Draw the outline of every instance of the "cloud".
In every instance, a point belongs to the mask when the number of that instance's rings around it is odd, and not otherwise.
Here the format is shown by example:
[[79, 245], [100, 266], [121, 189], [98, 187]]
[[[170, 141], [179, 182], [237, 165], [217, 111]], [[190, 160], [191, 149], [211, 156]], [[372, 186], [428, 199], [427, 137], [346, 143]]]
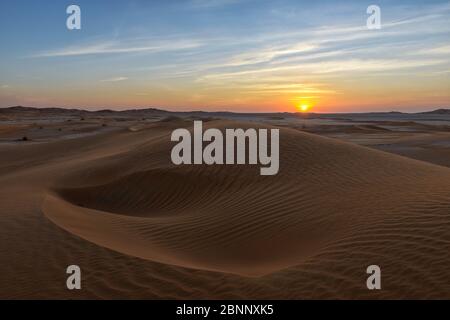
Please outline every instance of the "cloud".
[[101, 80], [101, 82], [117, 82], [124, 81], [130, 79], [127, 77], [115, 77], [113, 78]]
[[441, 46], [432, 48], [424, 49], [417, 52], [417, 53], [421, 54], [440, 55], [449, 55], [450, 53], [450, 45], [445, 45]]
[[8, 89], [11, 87], [8, 85], [1, 85], [0, 89], [1, 88], [2, 89]]
[[194, 40], [181, 40], [177, 41], [169, 41], [156, 43], [149, 45], [135, 43], [111, 41], [95, 44], [72, 46], [50, 51], [38, 53], [32, 56], [36, 58], [49, 57], [60, 57], [77, 56], [88, 55], [111, 54], [116, 54], [139, 53], [145, 52], [150, 53], [185, 50], [196, 48], [202, 45], [201, 42]]
[[195, 9], [208, 8], [213, 8], [226, 6], [242, 2], [242, 0], [191, 0], [190, 5], [190, 7]]
[[245, 76], [271, 74], [283, 74], [288, 78], [287, 72], [292, 72], [300, 74], [303, 76], [307, 74], [314, 74], [318, 75], [333, 74], [349, 72], [378, 72], [392, 70], [407, 69], [431, 66], [446, 63], [446, 60], [427, 59], [421, 60], [408, 60], [386, 59], [347, 59], [343, 60], [334, 60], [309, 63], [286, 65], [274, 67], [273, 66], [263, 67], [259, 67], [255, 69], [240, 71], [208, 74], [199, 79], [205, 81], [219, 79], [226, 79], [241, 78]]
[[318, 48], [316, 45], [309, 43], [298, 43], [290, 45], [274, 46], [257, 50], [251, 52], [247, 52], [234, 56], [231, 60], [227, 65], [230, 66], [239, 66], [243, 65], [256, 64], [264, 62], [268, 62], [272, 60], [282, 56], [308, 52]]
[[[277, 63], [281, 60], [300, 60], [318, 58], [325, 58], [335, 55], [346, 55], [364, 51], [377, 51], [381, 54], [380, 47], [392, 44], [402, 43], [405, 38], [412, 34], [425, 36], [430, 34], [430, 30], [423, 28], [423, 24], [428, 24], [430, 20], [442, 18], [442, 14], [431, 14], [423, 16], [401, 19], [383, 23], [383, 29], [375, 31], [367, 29], [366, 25], [352, 26], [331, 26], [315, 27], [295, 32], [287, 32], [283, 34], [270, 33], [260, 37], [256, 36], [249, 38], [240, 38], [239, 42], [233, 45], [242, 47], [251, 46], [252, 48], [234, 55], [220, 65], [223, 67], [242, 67], [265, 63]], [[440, 51], [436, 50], [435, 54], [442, 54], [447, 53], [447, 48], [441, 48]], [[341, 50], [344, 45], [350, 46], [351, 50]], [[266, 43], [275, 43], [267, 47]], [[385, 51], [392, 55], [393, 51]], [[445, 32], [447, 30], [439, 30]], [[379, 43], [383, 40], [383, 44]]]
[[323, 86], [322, 84], [299, 84], [295, 83], [289, 84], [290, 83], [282, 84], [278, 84], [269, 83], [261, 85], [254, 85], [250, 84], [241, 86], [244, 91], [249, 93], [258, 94], [270, 94], [268, 95], [277, 94], [318, 94], [322, 95], [329, 94], [334, 94], [338, 93], [334, 90], [323, 88], [319, 88]]

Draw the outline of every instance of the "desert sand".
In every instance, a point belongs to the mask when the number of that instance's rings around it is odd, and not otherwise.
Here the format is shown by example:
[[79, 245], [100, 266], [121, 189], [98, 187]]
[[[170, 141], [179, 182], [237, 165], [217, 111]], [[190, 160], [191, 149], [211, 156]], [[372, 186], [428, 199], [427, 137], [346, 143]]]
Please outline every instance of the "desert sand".
[[[177, 128], [191, 128], [196, 114], [179, 116], [105, 113], [80, 115], [18, 110], [3, 116], [0, 127], [0, 298], [137, 299], [333, 299], [348, 298], [353, 299], [450, 298], [450, 162], [448, 125], [408, 124], [413, 130], [403, 130], [403, 123], [391, 122], [324, 126], [312, 119], [252, 118], [248, 116], [212, 115], [204, 124], [206, 128], [280, 128], [280, 171], [278, 175], [261, 177], [257, 166], [174, 166], [170, 160], [170, 133]], [[82, 291], [68, 291], [65, 286], [67, 265], [78, 264], [82, 270]], [[375, 264], [382, 269], [382, 290], [369, 291], [366, 287], [366, 267]]]

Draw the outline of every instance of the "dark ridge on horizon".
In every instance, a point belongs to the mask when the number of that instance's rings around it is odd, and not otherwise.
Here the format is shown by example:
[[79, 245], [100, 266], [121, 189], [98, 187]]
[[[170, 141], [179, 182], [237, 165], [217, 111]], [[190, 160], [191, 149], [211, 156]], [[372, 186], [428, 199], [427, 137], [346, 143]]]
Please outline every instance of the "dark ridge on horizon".
[[432, 111], [424, 112], [419, 112], [419, 114], [443, 114], [447, 115], [450, 114], [450, 109], [446, 109], [442, 108], [441, 109], [437, 109]]
[[104, 109], [98, 110], [88, 110], [80, 108], [75, 108], [53, 107], [48, 107], [42, 108], [34, 107], [16, 106], [11, 107], [0, 108], [0, 112], [5, 110], [16, 111], [32, 111], [43, 112], [47, 111], [60, 112], [74, 112], [97, 113], [113, 113], [134, 112], [138, 112], [142, 111], [151, 112], [171, 112], [165, 110], [154, 108], [137, 109], [121, 110]]
[[412, 115], [416, 114], [417, 115], [423, 114], [424, 115], [450, 115], [450, 109], [442, 108], [429, 111], [415, 112], [385, 111], [387, 112], [357, 112], [335, 113], [318, 113], [310, 112], [306, 113], [296, 112], [265, 112], [261, 113], [243, 112], [221, 111], [205, 111], [201, 110], [185, 111], [170, 111], [153, 107], [151, 107], [140, 109], [118, 110], [105, 109], [97, 110], [88, 110], [80, 108], [75, 108], [53, 107], [43, 108], [19, 106], [14, 106], [12, 107], [8, 107], [0, 108], [0, 113], [17, 112], [59, 113], [99, 114], [146, 114], [150, 113], [155, 114], [180, 114], [203, 115], [209, 115], [213, 114], [218, 115], [259, 115], [263, 116], [268, 115], [318, 115], [316, 116], [325, 115], [381, 115], [385, 114]]

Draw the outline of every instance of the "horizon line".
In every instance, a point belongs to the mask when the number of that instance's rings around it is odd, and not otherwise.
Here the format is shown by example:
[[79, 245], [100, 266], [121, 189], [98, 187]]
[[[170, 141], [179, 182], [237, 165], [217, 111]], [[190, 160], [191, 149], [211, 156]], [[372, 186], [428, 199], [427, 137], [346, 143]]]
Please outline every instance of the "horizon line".
[[200, 110], [180, 111], [174, 111], [163, 109], [164, 107], [151, 106], [140, 108], [121, 109], [117, 110], [108, 108], [102, 109], [93, 110], [85, 109], [87, 107], [79, 107], [81, 108], [73, 107], [34, 107], [19, 105], [15, 105], [17, 106], [0, 107], [0, 109], [24, 108], [33, 109], [56, 109], [72, 111], [79, 111], [91, 113], [100, 112], [116, 112], [139, 111], [153, 110], [162, 112], [173, 113], [194, 113], [198, 112], [207, 113], [218, 113], [241, 114], [353, 114], [388, 113], [416, 114], [431, 112], [442, 110], [446, 110], [450, 111], [450, 106], [446, 107], [438, 107], [421, 111], [413, 112], [408, 112], [400, 111], [396, 110], [386, 111], [344, 112], [303, 112], [299, 111], [295, 112], [284, 111], [262, 112], [249, 112], [227, 111], [224, 110], [220, 111], [207, 111], [199, 109]]

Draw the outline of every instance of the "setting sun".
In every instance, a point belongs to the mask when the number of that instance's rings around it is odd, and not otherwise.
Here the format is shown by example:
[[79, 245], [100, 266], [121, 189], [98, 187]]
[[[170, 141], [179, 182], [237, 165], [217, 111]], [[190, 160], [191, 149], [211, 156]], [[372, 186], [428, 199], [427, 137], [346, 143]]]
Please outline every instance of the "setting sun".
[[309, 111], [310, 107], [309, 105], [305, 104], [300, 104], [302, 105], [298, 105], [300, 106], [298, 107], [301, 112], [305, 112]]

